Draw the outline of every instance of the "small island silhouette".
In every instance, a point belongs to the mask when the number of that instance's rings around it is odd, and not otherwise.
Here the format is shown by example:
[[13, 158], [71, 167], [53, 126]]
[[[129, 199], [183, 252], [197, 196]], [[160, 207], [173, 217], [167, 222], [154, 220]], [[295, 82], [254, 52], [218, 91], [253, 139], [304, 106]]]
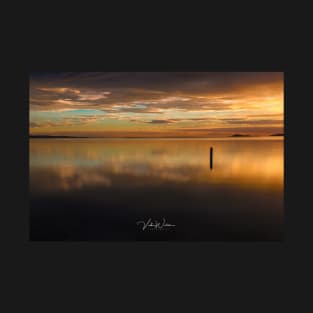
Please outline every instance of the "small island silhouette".
[[229, 137], [251, 137], [251, 135], [245, 134], [234, 134]]
[[272, 134], [269, 136], [284, 136], [284, 133], [277, 133], [276, 134]]

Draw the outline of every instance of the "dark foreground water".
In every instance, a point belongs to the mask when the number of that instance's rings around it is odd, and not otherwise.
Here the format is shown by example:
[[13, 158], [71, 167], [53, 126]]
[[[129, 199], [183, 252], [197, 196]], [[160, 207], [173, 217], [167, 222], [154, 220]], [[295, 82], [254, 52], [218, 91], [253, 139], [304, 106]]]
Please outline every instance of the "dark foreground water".
[[[30, 139], [30, 240], [143, 240], [220, 241], [283, 240], [283, 139], [272, 137], [271, 138], [197, 139], [37, 139]], [[149, 227], [143, 230], [141, 221], [146, 221], [150, 218], [163, 224], [164, 218], [167, 223], [177, 226], [159, 228]], [[210, 146], [214, 147], [213, 168], [210, 168]]]

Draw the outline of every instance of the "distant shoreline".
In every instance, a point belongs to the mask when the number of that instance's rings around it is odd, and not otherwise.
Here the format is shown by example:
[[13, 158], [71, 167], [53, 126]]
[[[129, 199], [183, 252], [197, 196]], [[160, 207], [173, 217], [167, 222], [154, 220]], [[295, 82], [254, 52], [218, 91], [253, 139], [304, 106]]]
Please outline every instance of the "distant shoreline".
[[63, 138], [102, 138], [100, 137], [92, 137], [76, 136], [57, 136], [41, 135], [29, 135], [29, 138], [39, 138], [46, 139]]
[[32, 139], [214, 139], [212, 138], [217, 139], [244, 138], [249, 138], [254, 139], [252, 138], [273, 137], [284, 137], [284, 134], [272, 134], [268, 135], [261, 136], [241, 135], [233, 135], [225, 137], [198, 137], [200, 136], [188, 137], [98, 137], [76, 136], [59, 136], [39, 135], [30, 135], [29, 138]]

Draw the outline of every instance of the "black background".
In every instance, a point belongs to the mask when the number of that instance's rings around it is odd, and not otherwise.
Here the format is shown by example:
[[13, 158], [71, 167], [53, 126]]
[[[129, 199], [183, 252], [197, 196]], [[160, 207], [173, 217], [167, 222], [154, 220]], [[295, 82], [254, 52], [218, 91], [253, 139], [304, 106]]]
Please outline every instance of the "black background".
[[[1, 104], [10, 110], [2, 114], [4, 146], [2, 150], [4, 177], [2, 213], [9, 213], [2, 219], [3, 261], [4, 302], [14, 311], [21, 305], [23, 311], [38, 312], [74, 312], [78, 310], [85, 312], [125, 312], [129, 311], [190, 312], [229, 312], [233, 311], [254, 312], [279, 312], [288, 308], [300, 311], [305, 309], [309, 288], [304, 286], [310, 271], [308, 265], [310, 219], [304, 216], [311, 205], [304, 200], [305, 184], [300, 175], [306, 174], [307, 168], [302, 168], [301, 163], [306, 165], [304, 149], [301, 144], [302, 136], [307, 130], [304, 122], [297, 124], [296, 120], [310, 103], [303, 90], [309, 90], [308, 81], [304, 81], [304, 72], [308, 71], [303, 58], [309, 53], [302, 44], [304, 21], [293, 25], [294, 17], [300, 14], [296, 8], [290, 14], [282, 7], [275, 9], [271, 6], [253, 6], [237, 11], [226, 5], [219, 12], [211, 6], [196, 11], [188, 5], [184, 14], [180, 3], [173, 11], [150, 3], [135, 16], [124, 3], [115, 11], [105, 5], [101, 8], [85, 4], [80, 14], [76, 4], [69, 10], [55, 4], [43, 6], [38, 10], [19, 11], [14, 17], [17, 27], [7, 32], [9, 55], [3, 59], [10, 68], [4, 78], [11, 87], [3, 90], [9, 99]], [[131, 243], [83, 242], [28, 242], [28, 79], [30, 71], [107, 71], [117, 71], [176, 71], [285, 71], [286, 106], [285, 110], [286, 222], [284, 243], [199, 243], [135, 242]], [[303, 160], [297, 163], [296, 158], [300, 152]]]

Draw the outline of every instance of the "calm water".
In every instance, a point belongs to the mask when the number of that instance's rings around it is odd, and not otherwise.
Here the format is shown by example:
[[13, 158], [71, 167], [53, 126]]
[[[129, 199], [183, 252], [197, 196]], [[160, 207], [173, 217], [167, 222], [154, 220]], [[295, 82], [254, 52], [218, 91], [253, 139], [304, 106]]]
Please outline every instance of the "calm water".
[[[36, 240], [212, 240], [281, 240], [283, 236], [283, 178], [284, 172], [283, 149], [283, 139], [276, 137], [264, 138], [188, 139], [30, 139], [30, 185], [31, 239]], [[143, 231], [135, 222], [150, 219], [165, 221], [176, 226], [159, 229], [149, 228]], [[213, 168], [210, 169], [210, 146], [214, 147]]]

